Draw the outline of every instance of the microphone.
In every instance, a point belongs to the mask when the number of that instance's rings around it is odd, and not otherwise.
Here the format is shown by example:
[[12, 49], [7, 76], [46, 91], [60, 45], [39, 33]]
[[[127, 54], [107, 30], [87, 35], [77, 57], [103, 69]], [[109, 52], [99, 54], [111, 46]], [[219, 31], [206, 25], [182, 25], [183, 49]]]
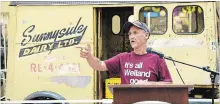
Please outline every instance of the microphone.
[[151, 48], [147, 48], [147, 50], [145, 50], [149, 53], [152, 53], [156, 54], [162, 58], [164, 57], [164, 54], [160, 52], [158, 52], [154, 50]]

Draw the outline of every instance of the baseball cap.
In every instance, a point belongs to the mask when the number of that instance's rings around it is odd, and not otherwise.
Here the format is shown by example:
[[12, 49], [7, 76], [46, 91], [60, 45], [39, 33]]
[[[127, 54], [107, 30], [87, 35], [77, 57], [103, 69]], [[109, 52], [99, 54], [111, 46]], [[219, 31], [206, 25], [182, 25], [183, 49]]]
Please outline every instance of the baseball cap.
[[141, 22], [137, 20], [138, 21], [130, 22], [126, 22], [123, 27], [123, 29], [124, 29], [126, 33], [128, 33], [132, 25], [133, 27], [133, 25], [145, 31], [146, 32], [150, 33], [149, 29], [148, 28], [145, 23]]

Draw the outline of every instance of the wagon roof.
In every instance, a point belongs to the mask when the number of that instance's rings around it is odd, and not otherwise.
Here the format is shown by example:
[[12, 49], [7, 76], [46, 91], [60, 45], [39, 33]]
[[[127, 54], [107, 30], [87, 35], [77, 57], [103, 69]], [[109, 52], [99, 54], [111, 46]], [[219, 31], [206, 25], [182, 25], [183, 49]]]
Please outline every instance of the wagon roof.
[[[10, 4], [10, 6], [17, 6], [21, 5], [26, 6], [33, 5], [31, 6], [37, 5], [35, 6], [40, 5], [88, 5], [97, 4], [101, 5], [120, 4], [134, 4], [149, 3], [163, 3], [178, 2], [188, 2], [190, 1], [159, 1], [155, 2], [149, 1], [11, 1]], [[195, 2], [196, 1], [192, 1], [190, 2]], [[198, 2], [197, 0], [196, 2]]]

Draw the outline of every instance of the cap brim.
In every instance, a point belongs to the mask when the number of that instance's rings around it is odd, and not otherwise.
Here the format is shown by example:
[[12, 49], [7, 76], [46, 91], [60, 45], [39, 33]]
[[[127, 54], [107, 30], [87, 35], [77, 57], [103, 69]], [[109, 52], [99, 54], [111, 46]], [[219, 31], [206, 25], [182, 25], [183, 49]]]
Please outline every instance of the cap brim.
[[130, 22], [126, 22], [123, 27], [124, 31], [127, 33], [128, 33], [131, 27], [131, 26], [135, 25], [134, 24]]
[[131, 22], [126, 22], [123, 27], [126, 33], [128, 33], [131, 27], [131, 26], [135, 26], [141, 29], [142, 29], [142, 28], [135, 24]]

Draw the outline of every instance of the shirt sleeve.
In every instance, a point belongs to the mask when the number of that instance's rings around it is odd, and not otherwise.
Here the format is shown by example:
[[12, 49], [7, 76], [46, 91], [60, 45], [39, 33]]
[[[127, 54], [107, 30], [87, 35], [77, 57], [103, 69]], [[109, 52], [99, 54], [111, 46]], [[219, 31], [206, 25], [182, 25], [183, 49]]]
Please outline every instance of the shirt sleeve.
[[166, 63], [164, 59], [160, 58], [159, 59], [159, 81], [172, 82], [173, 82], [173, 81], [170, 74], [169, 70]]
[[117, 55], [109, 59], [104, 61], [104, 63], [105, 63], [108, 70], [111, 75], [115, 74], [119, 74], [120, 70], [120, 54]]

